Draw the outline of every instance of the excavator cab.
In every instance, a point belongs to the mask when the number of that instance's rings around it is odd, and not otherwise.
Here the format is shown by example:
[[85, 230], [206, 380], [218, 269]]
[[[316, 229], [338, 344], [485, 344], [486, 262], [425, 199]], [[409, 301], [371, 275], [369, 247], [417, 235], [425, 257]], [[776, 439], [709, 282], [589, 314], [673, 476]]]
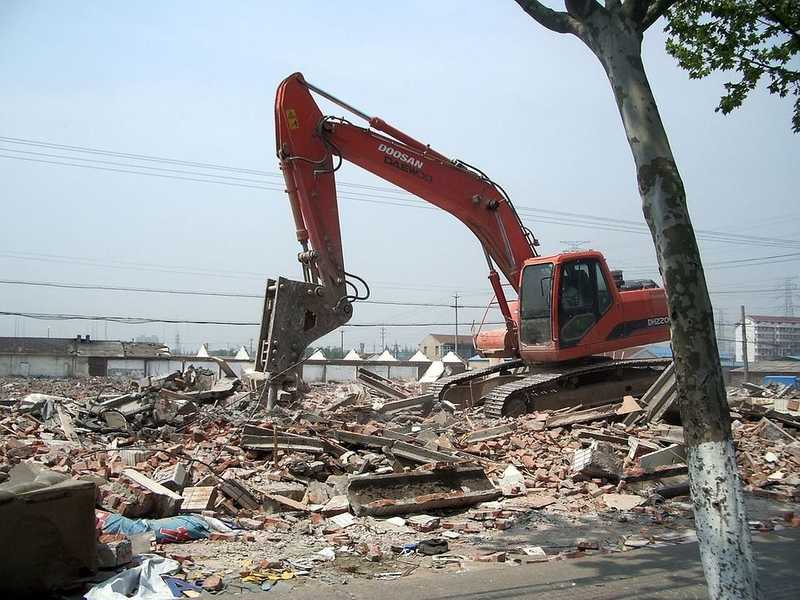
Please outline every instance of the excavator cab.
[[610, 271], [602, 254], [595, 251], [581, 251], [527, 260], [521, 274], [519, 303], [517, 312], [520, 355], [527, 360], [538, 362], [562, 361], [586, 356], [587, 351], [597, 354], [627, 347], [662, 341], [667, 335], [668, 326], [666, 301], [663, 289], [653, 287], [626, 290], [623, 282]]

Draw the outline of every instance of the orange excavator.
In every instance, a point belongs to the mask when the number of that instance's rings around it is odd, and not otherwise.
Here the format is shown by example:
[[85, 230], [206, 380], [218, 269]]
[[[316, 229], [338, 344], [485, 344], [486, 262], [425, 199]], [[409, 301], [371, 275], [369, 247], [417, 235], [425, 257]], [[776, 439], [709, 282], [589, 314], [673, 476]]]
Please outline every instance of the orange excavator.
[[[295, 281], [281, 277], [268, 280], [256, 368], [269, 374], [269, 393], [274, 394], [283, 376], [299, 364], [308, 345], [348, 322], [353, 312], [353, 303], [367, 298], [370, 290], [364, 280], [345, 271], [334, 173], [345, 159], [453, 215], [473, 232], [485, 254], [493, 297], [502, 315], [505, 328], [475, 334], [475, 347], [483, 356], [504, 359], [485, 369], [469, 371], [439, 380], [430, 390], [441, 401], [483, 403], [489, 416], [515, 416], [530, 410], [591, 403], [643, 392], [668, 362], [662, 359], [614, 360], [608, 353], [669, 339], [669, 323], [665, 291], [650, 280], [625, 282], [620, 271], [610, 271], [600, 251], [579, 251], [540, 257], [537, 251], [538, 241], [523, 223], [504, 190], [478, 169], [462, 161], [449, 158], [376, 117], [365, 114], [305, 80], [301, 73], [292, 74], [278, 86], [275, 105], [276, 145], [296, 228], [304, 281]], [[311, 93], [316, 93], [367, 122], [368, 127], [360, 127], [343, 118], [323, 116]], [[516, 298], [508, 299], [499, 274], [515, 292]]]

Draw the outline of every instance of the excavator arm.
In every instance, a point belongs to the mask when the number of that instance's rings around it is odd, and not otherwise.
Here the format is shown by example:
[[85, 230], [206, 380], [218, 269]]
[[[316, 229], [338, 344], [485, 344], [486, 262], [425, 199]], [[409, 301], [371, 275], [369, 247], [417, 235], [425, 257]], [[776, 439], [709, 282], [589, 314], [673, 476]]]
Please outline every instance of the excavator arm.
[[[371, 117], [307, 82], [299, 72], [281, 82], [277, 92], [275, 110], [277, 151], [285, 181], [301, 251], [299, 257], [304, 273], [304, 283], [280, 279], [269, 284], [262, 331], [263, 348], [256, 367], [270, 372], [289, 367], [313, 341], [347, 322], [352, 314], [351, 301], [364, 298], [348, 289], [354, 277], [345, 271], [334, 173], [342, 160], [348, 160], [451, 214], [469, 228], [480, 242], [486, 256], [490, 281], [506, 324], [506, 342], [516, 345], [516, 326], [497, 271], [519, 293], [520, 272], [526, 260], [537, 256], [535, 239], [522, 223], [510, 200], [500, 187], [478, 170], [460, 161], [452, 160], [375, 117]], [[323, 116], [312, 96], [311, 90], [369, 122], [369, 128], [359, 127], [344, 119]]]

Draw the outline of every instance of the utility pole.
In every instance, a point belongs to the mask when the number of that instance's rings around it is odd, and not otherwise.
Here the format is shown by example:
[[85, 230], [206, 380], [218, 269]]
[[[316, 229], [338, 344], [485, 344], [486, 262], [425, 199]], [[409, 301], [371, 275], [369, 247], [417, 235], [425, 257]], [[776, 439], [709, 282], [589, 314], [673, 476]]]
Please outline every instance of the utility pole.
[[344, 352], [344, 332], [343, 328], [340, 328], [340, 348], [342, 357], [343, 359], [345, 355]]
[[381, 337], [381, 349], [382, 353], [386, 348], [385, 347], [385, 337], [386, 331], [385, 327], [381, 327], [380, 331]]
[[749, 363], [748, 358], [747, 335], [745, 316], [745, 306], [742, 304], [741, 309], [742, 343], [743, 365], [744, 377], [743, 381], [745, 382], [749, 381]]
[[458, 302], [459, 296], [457, 292], [454, 296], [455, 321], [455, 328], [454, 351], [457, 357], [458, 355]]
[[796, 286], [792, 280], [795, 278], [786, 278], [784, 282], [784, 316], [789, 317], [794, 316], [793, 297], [793, 293]]

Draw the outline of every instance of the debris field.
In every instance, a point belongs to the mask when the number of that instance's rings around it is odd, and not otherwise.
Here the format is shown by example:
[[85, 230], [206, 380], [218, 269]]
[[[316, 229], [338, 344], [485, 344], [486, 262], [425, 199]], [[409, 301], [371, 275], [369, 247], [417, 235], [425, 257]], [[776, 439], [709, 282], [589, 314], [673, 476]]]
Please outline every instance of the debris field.
[[[0, 378], [0, 488], [14, 489], [14, 473], [30, 465], [95, 486], [96, 572], [73, 585], [77, 595], [91, 589], [87, 597], [105, 598], [102, 587], [144, 560], [160, 567], [176, 598], [206, 593], [287, 589], [313, 579], [337, 585], [357, 577], [388, 579], [429, 574], [434, 571], [481, 568], [484, 562], [518, 566], [694, 539], [682, 428], [677, 424], [674, 387], [667, 371], [642, 398], [626, 397], [623, 402], [531, 413], [516, 419], [485, 419], [480, 406], [462, 410], [446, 403], [437, 405], [421, 384], [392, 382], [316, 385], [267, 414], [255, 382], [236, 378], [222, 362], [223, 378], [198, 368], [137, 381], [105, 378], [69, 379]], [[800, 501], [800, 395], [795, 388], [748, 386], [729, 390], [738, 461], [745, 489], [769, 507], [750, 524], [756, 532], [800, 525], [795, 502]]]

